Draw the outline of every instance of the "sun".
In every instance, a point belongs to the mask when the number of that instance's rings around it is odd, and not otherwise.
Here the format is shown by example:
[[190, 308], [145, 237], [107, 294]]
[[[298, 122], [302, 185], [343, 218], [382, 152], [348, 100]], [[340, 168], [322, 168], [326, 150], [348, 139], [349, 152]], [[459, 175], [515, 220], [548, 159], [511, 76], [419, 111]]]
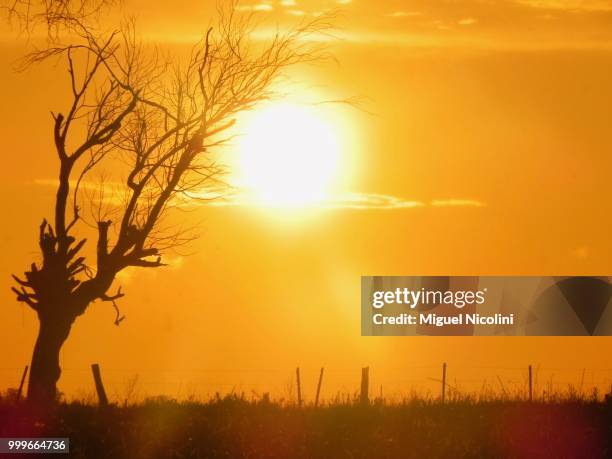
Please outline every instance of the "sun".
[[284, 103], [271, 105], [254, 111], [245, 122], [243, 133], [238, 142], [239, 159], [238, 173], [241, 186], [247, 190], [250, 198], [261, 204], [276, 206], [306, 206], [325, 200], [332, 186], [337, 173], [340, 153], [340, 146], [333, 124], [327, 120], [318, 112], [316, 107]]

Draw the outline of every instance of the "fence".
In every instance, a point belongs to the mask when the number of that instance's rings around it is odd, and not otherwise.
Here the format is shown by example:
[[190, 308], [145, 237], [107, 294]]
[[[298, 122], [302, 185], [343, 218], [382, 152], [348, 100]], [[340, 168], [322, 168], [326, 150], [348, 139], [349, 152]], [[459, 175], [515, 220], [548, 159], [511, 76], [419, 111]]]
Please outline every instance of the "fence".
[[[609, 391], [612, 378], [612, 369], [549, 368], [530, 365], [523, 367], [479, 366], [452, 366], [444, 362], [439, 365], [413, 366], [392, 369], [383, 367], [379, 370], [383, 376], [378, 379], [369, 367], [362, 367], [360, 380], [358, 369], [337, 368], [316, 370], [296, 368], [294, 378], [286, 369], [259, 369], [243, 370], [209, 369], [179, 370], [152, 369], [138, 370], [103, 368], [97, 363], [88, 368], [63, 368], [62, 384], [72, 378], [75, 386], [82, 388], [86, 379], [94, 383], [86, 384], [89, 394], [94, 387], [100, 404], [108, 404], [107, 387], [112, 386], [113, 399], [127, 398], [126, 393], [133, 392], [136, 385], [142, 386], [149, 395], [161, 392], [169, 392], [180, 398], [182, 388], [193, 393], [227, 393], [268, 394], [273, 393], [285, 400], [293, 400], [300, 406], [307, 403], [318, 406], [322, 401], [348, 397], [367, 405], [373, 399], [392, 401], [405, 398], [407, 394], [425, 396], [445, 402], [451, 397], [477, 393], [501, 396], [505, 398], [517, 398], [531, 401], [551, 396], [565, 389], [576, 395], [593, 396], [593, 388], [597, 388], [599, 398]], [[28, 366], [24, 368], [0, 368], [0, 374], [13, 375], [15, 383], [11, 387], [19, 387], [13, 391], [19, 399], [23, 395]], [[246, 382], [236, 375], [259, 375], [259, 379]], [[465, 377], [468, 372], [480, 374], [478, 378]], [[285, 385], [280, 385], [277, 380], [285, 374]], [[347, 379], [356, 381], [352, 388], [345, 383]], [[457, 379], [456, 373], [463, 375]], [[312, 389], [309, 396], [305, 393]]]

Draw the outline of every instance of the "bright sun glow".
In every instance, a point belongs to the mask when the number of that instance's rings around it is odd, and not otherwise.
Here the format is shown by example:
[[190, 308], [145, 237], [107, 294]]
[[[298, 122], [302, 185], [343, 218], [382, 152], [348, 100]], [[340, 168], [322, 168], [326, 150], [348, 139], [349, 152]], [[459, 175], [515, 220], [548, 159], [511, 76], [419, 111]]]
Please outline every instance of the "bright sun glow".
[[317, 114], [316, 108], [289, 104], [276, 104], [254, 111], [250, 119], [246, 120], [244, 133], [239, 142], [240, 161], [239, 172], [241, 183], [258, 202], [269, 205], [282, 206], [301, 206], [323, 201], [329, 192], [337, 170], [340, 151], [338, 140], [331, 124]]

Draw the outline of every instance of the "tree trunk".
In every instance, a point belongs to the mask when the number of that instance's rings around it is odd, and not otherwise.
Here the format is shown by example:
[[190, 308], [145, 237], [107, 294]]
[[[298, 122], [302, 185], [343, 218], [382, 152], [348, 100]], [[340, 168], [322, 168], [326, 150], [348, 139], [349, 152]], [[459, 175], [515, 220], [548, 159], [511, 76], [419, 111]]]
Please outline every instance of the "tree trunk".
[[57, 398], [57, 391], [56, 384], [60, 377], [61, 372], [59, 361], [60, 349], [70, 333], [71, 326], [74, 319], [63, 316], [59, 315], [43, 316], [39, 315], [39, 333], [34, 348], [31, 365], [28, 389], [28, 400], [36, 404], [53, 404]]

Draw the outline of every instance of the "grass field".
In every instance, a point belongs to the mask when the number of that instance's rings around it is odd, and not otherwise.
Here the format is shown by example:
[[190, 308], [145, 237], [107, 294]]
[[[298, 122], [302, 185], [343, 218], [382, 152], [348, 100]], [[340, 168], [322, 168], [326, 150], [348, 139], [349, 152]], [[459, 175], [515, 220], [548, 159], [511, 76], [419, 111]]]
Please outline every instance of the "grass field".
[[379, 401], [368, 406], [340, 402], [317, 408], [289, 405], [231, 395], [215, 398], [205, 403], [181, 402], [160, 398], [129, 406], [110, 406], [105, 408], [79, 403], [59, 404], [51, 414], [41, 415], [23, 403], [0, 402], [0, 436], [70, 437], [71, 457], [84, 458], [379, 458], [412, 457], [416, 458], [449, 457], [453, 458], [508, 457], [600, 458], [611, 457], [611, 408], [609, 403], [584, 399], [569, 399], [534, 403], [506, 400], [474, 401], [466, 399], [442, 403], [416, 399], [390, 405]]

